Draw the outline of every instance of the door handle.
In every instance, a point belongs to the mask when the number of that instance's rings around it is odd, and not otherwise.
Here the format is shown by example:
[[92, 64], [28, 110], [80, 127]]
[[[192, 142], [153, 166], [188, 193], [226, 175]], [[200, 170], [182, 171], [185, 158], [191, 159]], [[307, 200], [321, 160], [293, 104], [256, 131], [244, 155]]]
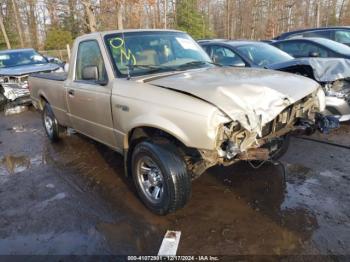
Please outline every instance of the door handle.
[[71, 88], [68, 92], [68, 93], [70, 96], [74, 96], [74, 90], [72, 89]]

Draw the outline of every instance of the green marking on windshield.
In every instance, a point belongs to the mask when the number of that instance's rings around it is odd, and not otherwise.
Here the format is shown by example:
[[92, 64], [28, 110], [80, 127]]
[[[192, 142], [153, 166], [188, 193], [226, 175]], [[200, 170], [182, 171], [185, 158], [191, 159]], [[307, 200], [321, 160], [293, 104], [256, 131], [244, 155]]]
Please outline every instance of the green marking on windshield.
[[119, 62], [121, 64], [129, 64], [136, 65], [137, 63], [136, 59], [134, 55], [130, 49], [126, 49], [125, 46], [125, 42], [122, 38], [118, 37], [116, 37], [111, 39], [110, 39], [109, 43], [113, 50], [115, 50], [120, 53]]

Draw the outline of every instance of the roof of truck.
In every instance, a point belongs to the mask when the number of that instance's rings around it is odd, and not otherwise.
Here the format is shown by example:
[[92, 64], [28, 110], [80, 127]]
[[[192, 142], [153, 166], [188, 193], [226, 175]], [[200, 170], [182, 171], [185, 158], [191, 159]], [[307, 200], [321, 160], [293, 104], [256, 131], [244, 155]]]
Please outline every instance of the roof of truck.
[[118, 34], [125, 33], [150, 32], [184, 32], [182, 31], [170, 29], [126, 29], [124, 30], [115, 30], [105, 31], [95, 32], [83, 35], [83, 36], [100, 35], [104, 36], [110, 34]]

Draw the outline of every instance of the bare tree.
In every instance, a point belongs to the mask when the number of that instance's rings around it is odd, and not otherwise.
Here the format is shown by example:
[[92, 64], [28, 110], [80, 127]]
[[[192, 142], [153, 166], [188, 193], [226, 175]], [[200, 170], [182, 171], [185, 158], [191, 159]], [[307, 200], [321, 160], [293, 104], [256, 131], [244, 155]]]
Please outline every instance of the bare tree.
[[6, 44], [7, 48], [10, 49], [11, 49], [11, 45], [9, 40], [8, 35], [5, 28], [3, 21], [3, 17], [2, 10], [0, 10], [0, 23], [1, 31], [4, 37]]
[[37, 22], [36, 12], [37, 8], [36, 4], [36, 0], [27, 0], [27, 17], [28, 29], [30, 36], [31, 44], [34, 48], [38, 49], [39, 45], [38, 31]]
[[94, 11], [94, 7], [90, 0], [81, 0], [82, 5], [83, 4], [85, 12], [87, 17], [87, 21], [89, 29], [90, 32], [94, 32], [97, 30], [97, 26]]
[[16, 25], [20, 41], [21, 47], [24, 47], [24, 43], [23, 34], [22, 28], [18, 13], [18, 8], [17, 4], [15, 0], [11, 0], [12, 2], [12, 6], [14, 14], [15, 22], [16, 20]]

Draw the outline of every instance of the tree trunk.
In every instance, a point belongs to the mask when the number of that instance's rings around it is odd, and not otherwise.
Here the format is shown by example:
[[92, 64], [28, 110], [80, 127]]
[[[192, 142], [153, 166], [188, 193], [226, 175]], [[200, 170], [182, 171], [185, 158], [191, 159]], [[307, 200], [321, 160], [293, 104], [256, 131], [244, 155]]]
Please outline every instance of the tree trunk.
[[341, 3], [339, 12], [338, 23], [340, 24], [342, 22], [344, 9], [345, 4], [345, 0], [342, 0]]
[[316, 19], [315, 26], [318, 27], [320, 26], [320, 4], [318, 3], [316, 3]]
[[120, 0], [116, 0], [117, 12], [117, 26], [119, 30], [123, 30], [124, 29], [123, 18], [123, 12], [122, 7], [124, 3], [123, 2], [125, 1]]
[[[52, 0], [46, 0], [45, 3], [45, 5], [49, 14], [50, 22], [51, 27], [55, 28], [58, 27], [59, 21], [58, 22], [57, 9], [57, 5], [56, 1]], [[17, 1], [15, 0], [14, 0], [12, 1]]]
[[36, 7], [36, 0], [28, 0], [28, 4], [29, 8], [28, 13], [28, 21], [30, 37], [32, 46], [36, 49], [38, 49], [39, 45], [38, 40], [38, 31], [36, 17], [35, 13]]
[[0, 13], [0, 24], [1, 30], [3, 35], [8, 49], [11, 49], [11, 45], [6, 31], [3, 21], [3, 16], [1, 10]]
[[87, 16], [87, 20], [90, 32], [96, 32], [97, 28], [97, 26], [95, 16], [93, 10], [94, 12], [94, 8], [90, 0], [81, 0], [81, 2], [83, 5]]
[[164, 0], [164, 29], [167, 29], [167, 9], [168, 1], [166, 0]]
[[21, 47], [23, 48], [24, 46], [23, 33], [19, 18], [18, 13], [18, 7], [15, 1], [16, 0], [12, 0], [12, 5], [14, 13], [15, 20], [16, 22], [16, 26], [18, 31]]

